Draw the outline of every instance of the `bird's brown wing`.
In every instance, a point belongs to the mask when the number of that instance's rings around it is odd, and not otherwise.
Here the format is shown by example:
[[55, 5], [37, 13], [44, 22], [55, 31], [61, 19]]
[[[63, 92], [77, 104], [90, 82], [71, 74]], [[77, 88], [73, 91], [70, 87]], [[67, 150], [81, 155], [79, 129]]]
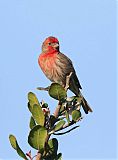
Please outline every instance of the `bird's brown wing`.
[[82, 88], [79, 81], [75, 72], [74, 71], [70, 79], [69, 89], [77, 96], [79, 95], [80, 89], [82, 89]]
[[69, 89], [76, 95], [78, 96], [79, 92], [79, 89], [83, 89], [82, 88], [78, 79], [75, 71], [71, 60], [65, 55], [63, 53], [59, 53], [58, 56], [60, 63], [60, 67], [62, 68], [63, 76], [63, 84], [65, 85], [66, 80], [66, 76], [70, 74], [71, 71], [72, 73], [72, 75], [70, 79]]

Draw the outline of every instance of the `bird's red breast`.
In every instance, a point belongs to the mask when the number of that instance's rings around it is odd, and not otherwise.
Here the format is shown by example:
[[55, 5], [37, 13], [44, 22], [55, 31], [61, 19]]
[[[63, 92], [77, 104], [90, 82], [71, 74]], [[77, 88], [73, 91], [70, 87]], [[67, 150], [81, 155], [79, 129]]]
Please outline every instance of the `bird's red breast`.
[[42, 70], [47, 77], [52, 81], [52, 77], [54, 73], [55, 64], [57, 57], [58, 52], [53, 51], [51, 52], [43, 53], [39, 55], [38, 62]]

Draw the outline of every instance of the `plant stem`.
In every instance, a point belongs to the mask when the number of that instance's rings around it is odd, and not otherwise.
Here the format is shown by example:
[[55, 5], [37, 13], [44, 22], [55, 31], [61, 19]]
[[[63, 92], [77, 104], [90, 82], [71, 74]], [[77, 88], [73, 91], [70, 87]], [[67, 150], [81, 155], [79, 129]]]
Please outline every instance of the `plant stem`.
[[67, 131], [58, 133], [52, 133], [55, 135], [62, 135], [70, 132], [75, 129], [79, 127], [80, 126], [76, 126], [72, 128]]
[[42, 157], [41, 153], [38, 152], [36, 156], [36, 160], [41, 160], [41, 155]]
[[47, 91], [49, 90], [50, 86], [49, 86], [45, 88], [43, 87], [37, 87], [38, 90], [42, 90]]

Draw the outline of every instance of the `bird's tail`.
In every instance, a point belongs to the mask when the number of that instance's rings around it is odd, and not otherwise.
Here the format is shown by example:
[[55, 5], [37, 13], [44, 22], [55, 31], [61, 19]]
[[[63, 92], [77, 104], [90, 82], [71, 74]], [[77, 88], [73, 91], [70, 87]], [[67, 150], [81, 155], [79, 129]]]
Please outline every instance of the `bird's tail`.
[[82, 100], [81, 104], [83, 108], [83, 109], [87, 115], [89, 111], [90, 112], [93, 112], [91, 108], [86, 100], [82, 94], [80, 93], [81, 98], [82, 96]]

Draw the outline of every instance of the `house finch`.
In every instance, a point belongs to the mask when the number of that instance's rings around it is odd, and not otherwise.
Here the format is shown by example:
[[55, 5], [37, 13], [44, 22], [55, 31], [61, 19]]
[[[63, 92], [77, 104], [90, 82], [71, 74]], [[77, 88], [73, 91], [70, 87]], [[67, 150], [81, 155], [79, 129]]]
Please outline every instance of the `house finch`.
[[88, 114], [88, 112], [92, 112], [92, 110], [85, 99], [82, 95], [80, 91], [82, 88], [78, 79], [74, 68], [71, 60], [65, 55], [60, 52], [59, 47], [59, 42], [57, 38], [51, 36], [47, 38], [46, 39], [42, 45], [42, 52], [39, 56], [38, 61], [39, 65], [46, 76], [49, 79], [53, 82], [58, 83], [64, 87], [66, 84], [66, 78], [72, 71], [72, 74], [70, 78], [69, 85], [69, 89], [77, 96], [82, 96], [82, 106], [86, 114]]

